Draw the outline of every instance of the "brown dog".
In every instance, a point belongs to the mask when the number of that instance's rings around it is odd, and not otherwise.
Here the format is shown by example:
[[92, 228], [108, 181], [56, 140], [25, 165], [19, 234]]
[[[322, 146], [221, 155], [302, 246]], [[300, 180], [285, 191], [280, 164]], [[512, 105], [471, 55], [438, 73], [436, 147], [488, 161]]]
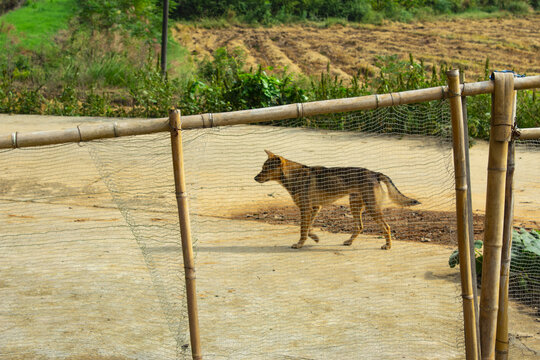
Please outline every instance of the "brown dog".
[[288, 160], [265, 149], [268, 158], [263, 165], [261, 172], [254, 178], [257, 182], [262, 183], [273, 180], [281, 184], [290, 194], [301, 213], [301, 229], [300, 240], [291, 247], [298, 249], [302, 247], [309, 235], [316, 243], [320, 240], [311, 230], [313, 222], [321, 207], [332, 203], [345, 195], [349, 195], [350, 208], [355, 222], [355, 228], [350, 238], [342, 244], [350, 246], [363, 229], [362, 214], [364, 210], [382, 227], [387, 243], [380, 248], [385, 249], [391, 249], [391, 233], [390, 228], [383, 217], [382, 208], [383, 192], [380, 183], [385, 183], [391, 200], [402, 206], [410, 206], [420, 204], [418, 201], [407, 197], [400, 192], [389, 177], [384, 174], [357, 167], [340, 167], [328, 168], [320, 166], [308, 166]]

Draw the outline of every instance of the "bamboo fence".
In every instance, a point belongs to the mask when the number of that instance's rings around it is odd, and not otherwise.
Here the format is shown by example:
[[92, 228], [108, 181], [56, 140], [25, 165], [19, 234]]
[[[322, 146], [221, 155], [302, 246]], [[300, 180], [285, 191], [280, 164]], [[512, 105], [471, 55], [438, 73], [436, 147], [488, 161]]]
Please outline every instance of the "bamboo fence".
[[508, 143], [511, 139], [512, 133], [512, 113], [514, 98], [514, 75], [510, 73], [494, 73], [494, 91], [492, 97], [491, 125], [488, 161], [488, 172], [485, 213], [484, 240], [484, 250], [480, 307], [481, 354], [483, 359], [494, 359], [499, 294], [502, 240], [503, 234], [505, 185], [506, 179], [506, 166], [508, 150]]
[[465, 143], [465, 137], [461, 96], [459, 82], [459, 72], [456, 70], [447, 71], [448, 85], [450, 93], [450, 101], [452, 120], [452, 131], [455, 177], [457, 229], [460, 269], [462, 290], [464, 321], [466, 356], [467, 360], [474, 360], [478, 359], [478, 348], [474, 291], [474, 287], [471, 270], [471, 256], [469, 242], [469, 217], [468, 210], [470, 199], [468, 197], [466, 156]]
[[520, 140], [527, 140], [540, 139], [540, 128], [529, 128], [525, 129], [516, 129], [515, 133], [515, 137]]
[[[109, 123], [80, 125], [72, 129], [21, 133], [17, 132], [0, 135], [0, 149], [18, 148], [80, 142], [109, 138], [147, 134], [170, 131], [172, 148], [175, 182], [183, 249], [190, 332], [193, 359], [202, 359], [200, 345], [195, 283], [195, 274], [184, 173], [181, 134], [182, 130], [290, 119], [325, 114], [365, 110], [444, 99], [450, 99], [452, 114], [456, 192], [456, 206], [458, 218], [458, 235], [462, 283], [467, 359], [477, 359], [481, 351], [482, 359], [494, 359], [498, 308], [502, 245], [506, 164], [509, 142], [512, 136], [512, 107], [514, 90], [540, 88], [540, 75], [514, 79], [513, 74], [495, 73], [495, 81], [486, 81], [459, 85], [458, 72], [452, 70], [449, 74], [449, 86], [438, 87], [387, 94], [303, 103], [223, 113], [193, 115], [183, 117], [180, 125], [180, 112], [171, 111], [169, 118], [117, 121]], [[466, 119], [461, 100], [465, 96], [492, 93], [492, 118], [488, 170], [488, 186], [486, 200], [484, 258], [479, 320], [479, 333], [475, 313], [474, 285], [471, 269], [474, 256], [469, 250], [469, 226], [467, 172], [465, 141], [465, 129]], [[514, 137], [521, 139], [540, 139], [540, 128], [514, 130]], [[504, 341], [504, 322], [500, 327], [502, 343]]]
[[[280, 120], [325, 114], [363, 110], [370, 110], [382, 107], [386, 107], [430, 101], [448, 98], [448, 87], [444, 86], [395, 93], [293, 104], [265, 108], [210, 114], [191, 115], [182, 117], [182, 130], [192, 129]], [[169, 118], [154, 119], [116, 121], [112, 123], [81, 125], [71, 129], [22, 133], [17, 132], [0, 135], [0, 149], [30, 147], [75, 142], [81, 142], [107, 138], [147, 134], [169, 131]], [[471, 96], [481, 94], [492, 93], [494, 88], [493, 81], [485, 81], [459, 85], [462, 96]], [[540, 88], [540, 75], [515, 79], [515, 89], [520, 90], [536, 88]], [[521, 138], [525, 139], [529, 133], [523, 129]], [[540, 129], [534, 133], [540, 133]]]
[[[472, 203], [471, 177], [470, 174], [469, 140], [468, 125], [467, 98], [468, 97], [461, 95], [463, 118], [463, 130], [464, 132], [463, 137], [465, 144], [465, 152], [467, 189], [467, 198], [468, 234], [469, 249], [471, 262], [470, 270], [471, 272], [474, 308], [476, 325], [475, 323], [477, 344], [477, 358], [481, 358], [480, 347], [478, 342], [480, 338], [479, 319], [478, 287], [476, 286], [477, 282], [476, 261], [476, 250], [474, 242], [473, 210]], [[461, 84], [465, 83], [465, 74], [461, 71], [459, 74]]]
[[[497, 319], [497, 324], [495, 358], [498, 360], [507, 360], [509, 348], [508, 329], [508, 306], [509, 284], [509, 278], [511, 258], [514, 201], [513, 186], [513, 177], [515, 169], [515, 143], [513, 137], [508, 146], [507, 167], [505, 189], [504, 218], [503, 231], [503, 241], [501, 253], [500, 287], [499, 292], [499, 305]], [[514, 100], [512, 112], [512, 122], [515, 129], [516, 123], [517, 91], [514, 91]]]
[[172, 155], [175, 187], [179, 218], [184, 266], [186, 287], [187, 304], [192, 354], [193, 360], [202, 360], [198, 318], [195, 269], [189, 217], [189, 211], [186, 188], [184, 168], [180, 113], [178, 110], [174, 110], [169, 113], [170, 124]]
[[514, 200], [513, 193], [513, 176], [515, 168], [515, 144], [512, 139], [509, 144], [507, 163], [507, 168], [505, 190], [504, 219], [503, 236], [503, 242], [501, 254], [500, 286], [499, 291], [499, 305], [497, 317], [496, 346], [495, 358], [498, 360], [507, 360], [509, 347], [508, 332], [508, 306], [509, 284], [509, 278], [511, 258], [513, 211]]

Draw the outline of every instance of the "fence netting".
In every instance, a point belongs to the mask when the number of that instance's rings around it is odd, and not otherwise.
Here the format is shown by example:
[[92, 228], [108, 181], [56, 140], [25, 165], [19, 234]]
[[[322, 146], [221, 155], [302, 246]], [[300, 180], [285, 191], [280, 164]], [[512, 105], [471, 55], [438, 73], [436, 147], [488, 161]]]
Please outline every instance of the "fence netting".
[[109, 358], [126, 359], [190, 359], [183, 270], [170, 149], [167, 133], [159, 136], [144, 136], [84, 143], [0, 151], [0, 214], [2, 224], [0, 234], [0, 358], [11, 359]]
[[[200, 313], [203, 345], [209, 358], [271, 359], [460, 358], [464, 356], [459, 274], [448, 266], [448, 258], [455, 246], [455, 206], [449, 107], [446, 102], [434, 102], [420, 106], [407, 106], [247, 125], [184, 131], [187, 177], [193, 187], [190, 194], [193, 228], [197, 238], [198, 290], [201, 297]], [[387, 195], [379, 199], [393, 239], [391, 250], [380, 250], [386, 243], [383, 228], [369, 212], [373, 200], [369, 187], [359, 189], [357, 181], [387, 189], [377, 173], [386, 175], [402, 194], [421, 203], [413, 206], [394, 205]], [[309, 232], [318, 236], [318, 244], [308, 235], [302, 249], [291, 249], [301, 237], [301, 212], [292, 200], [299, 194], [307, 195], [309, 206], [323, 204]], [[334, 203], [324, 204], [343, 188], [362, 197], [365, 204], [363, 219], [364, 230], [349, 247], [343, 245], [355, 230], [355, 219], [347, 194]], [[328, 172], [315, 166], [343, 168]], [[365, 168], [374, 172], [369, 174], [353, 168]], [[289, 191], [275, 179], [290, 184]]]
[[[450, 115], [447, 101], [247, 125], [182, 131], [184, 155], [195, 256], [202, 351], [205, 359], [464, 359], [463, 322], [459, 272], [448, 264], [450, 254], [457, 248]], [[182, 256], [168, 133], [75, 144], [0, 151], [0, 358], [82, 358], [171, 359], [191, 358], [189, 340]], [[533, 358], [539, 351], [530, 340], [535, 339], [534, 304], [512, 299], [510, 314], [511, 353]], [[520, 155], [531, 159], [539, 153], [530, 145], [517, 147], [516, 208], [522, 205], [530, 213], [526, 199], [537, 179], [535, 171], [520, 172]], [[473, 169], [475, 223], [475, 238], [482, 238], [486, 165]], [[301, 249], [290, 248], [301, 239], [301, 207], [313, 210], [314, 219]], [[387, 193], [394, 185], [405, 198], [418, 201], [396, 204]], [[343, 245], [359, 228], [358, 215], [363, 203], [363, 230], [348, 247]], [[381, 250], [388, 237], [379, 217], [388, 225], [392, 241], [390, 250]], [[519, 215], [517, 225], [530, 226], [531, 218]], [[475, 181], [474, 171], [481, 172], [481, 180]], [[475, 144], [473, 148], [484, 151], [483, 144]], [[266, 173], [262, 166], [270, 160]]]

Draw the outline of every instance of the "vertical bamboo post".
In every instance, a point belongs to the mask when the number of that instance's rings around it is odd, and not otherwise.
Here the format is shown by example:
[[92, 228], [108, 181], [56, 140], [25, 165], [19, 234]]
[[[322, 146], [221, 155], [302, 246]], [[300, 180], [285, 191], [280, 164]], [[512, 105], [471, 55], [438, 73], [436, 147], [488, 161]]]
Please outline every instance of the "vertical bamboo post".
[[494, 82], [494, 91], [492, 95], [491, 125], [488, 161], [488, 173], [486, 197], [484, 237], [484, 252], [482, 270], [482, 280], [480, 306], [480, 316], [481, 348], [482, 359], [494, 359], [499, 293], [504, 210], [504, 199], [506, 176], [506, 166], [508, 150], [508, 143], [511, 139], [512, 127], [512, 111], [514, 92], [514, 77], [512, 73], [503, 73], [495, 72], [493, 76]]
[[461, 90], [459, 82], [459, 70], [452, 70], [447, 72], [448, 83], [452, 120], [452, 128], [456, 197], [457, 229], [460, 269], [462, 290], [466, 355], [467, 360], [474, 359], [478, 359], [478, 344], [475, 313], [473, 286], [471, 274], [471, 259], [468, 241], [467, 190], [467, 175], [465, 149], [462, 105], [461, 100]]
[[[470, 171], [469, 141], [468, 126], [467, 97], [462, 94], [461, 98], [462, 104], [464, 139], [465, 144], [464, 146], [465, 150], [467, 185], [467, 205], [468, 227], [468, 234], [469, 248], [471, 263], [471, 274], [473, 294], [475, 315], [475, 325], [477, 340], [480, 339], [479, 320], [479, 311], [477, 282], [476, 261], [476, 251], [474, 241], [474, 226], [472, 204], [472, 195]], [[465, 74], [460, 69], [460, 84], [465, 84]], [[477, 357], [481, 359], [480, 346], [477, 346]]]
[[178, 208], [185, 276], [188, 313], [192, 355], [193, 360], [202, 360], [199, 332], [198, 312], [196, 294], [196, 280], [189, 218], [189, 212], [185, 181], [181, 129], [180, 110], [171, 110], [169, 113], [169, 119], [171, 130], [171, 136], [172, 154], [176, 196]]
[[[513, 138], [509, 143], [508, 147], [507, 166], [505, 190], [504, 220], [502, 252], [501, 257], [500, 283], [499, 294], [499, 306], [497, 320], [496, 347], [495, 359], [499, 360], [507, 360], [509, 347], [508, 340], [508, 303], [509, 277], [511, 258], [514, 198], [513, 191], [513, 176], [515, 168], [515, 144]], [[512, 116], [514, 127], [515, 123], [517, 91], [514, 91], [514, 100]]]

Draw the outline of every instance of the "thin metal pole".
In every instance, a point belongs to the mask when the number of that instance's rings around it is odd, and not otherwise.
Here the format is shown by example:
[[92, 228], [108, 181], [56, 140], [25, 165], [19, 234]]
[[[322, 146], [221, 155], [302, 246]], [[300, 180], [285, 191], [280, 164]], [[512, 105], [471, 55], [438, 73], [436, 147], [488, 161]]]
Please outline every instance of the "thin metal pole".
[[[476, 324], [475, 324], [477, 335], [477, 342], [480, 337], [479, 322], [479, 308], [477, 283], [476, 260], [476, 254], [474, 241], [474, 226], [472, 204], [472, 195], [470, 169], [469, 143], [468, 124], [467, 101], [467, 97], [462, 95], [462, 105], [464, 140], [464, 145], [466, 165], [467, 197], [467, 208], [468, 230], [468, 237], [471, 265], [471, 274], [475, 317]], [[460, 70], [460, 85], [465, 83], [465, 74]], [[477, 346], [478, 358], [481, 358], [480, 346]]]
[[169, 115], [171, 134], [172, 155], [175, 185], [181, 235], [182, 247], [185, 275], [188, 313], [192, 354], [193, 360], [202, 360], [199, 330], [198, 311], [196, 293], [196, 279], [189, 216], [189, 211], [185, 181], [181, 129], [180, 110], [170, 110]]
[[478, 344], [474, 303], [473, 286], [471, 274], [471, 260], [468, 241], [467, 190], [464, 133], [462, 113], [461, 92], [459, 82], [459, 70], [452, 70], [447, 72], [449, 92], [449, 99], [451, 107], [454, 162], [455, 176], [456, 200], [457, 229], [460, 269], [462, 290], [466, 355], [467, 360], [478, 359]]
[[[503, 240], [501, 260], [499, 297], [499, 306], [497, 320], [497, 325], [495, 357], [498, 360], [507, 360], [509, 347], [508, 340], [508, 306], [509, 276], [511, 260], [511, 255], [513, 220], [514, 201], [513, 186], [513, 177], [515, 169], [515, 144], [513, 138], [509, 143], [507, 162], [507, 167], [505, 191], [504, 223], [503, 234]], [[513, 117], [514, 129], [516, 124], [515, 120], [517, 96], [517, 91], [515, 91], [513, 110]]]
[[168, 28], [168, 22], [169, 4], [169, 0], [164, 0], [163, 3], [162, 31], [161, 48], [161, 70], [162, 76], [166, 76], [167, 66], [167, 50]]

